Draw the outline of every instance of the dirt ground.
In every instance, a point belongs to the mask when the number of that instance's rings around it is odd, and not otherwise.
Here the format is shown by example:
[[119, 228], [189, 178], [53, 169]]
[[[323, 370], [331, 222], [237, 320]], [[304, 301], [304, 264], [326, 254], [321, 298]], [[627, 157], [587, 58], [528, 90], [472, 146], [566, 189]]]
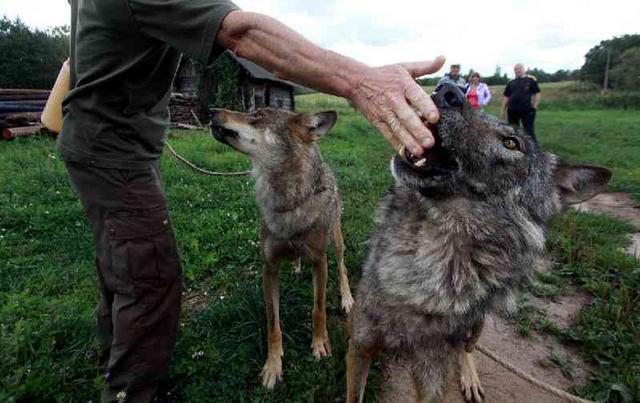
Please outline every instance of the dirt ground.
[[[592, 212], [608, 214], [621, 220], [631, 223], [640, 231], [640, 205], [631, 198], [628, 194], [622, 193], [603, 193], [585, 202], [574, 206], [575, 210], [586, 212]], [[630, 235], [631, 243], [626, 252], [640, 260], [640, 232]]]
[[[590, 367], [576, 352], [561, 343], [552, 336], [541, 334], [534, 334], [530, 337], [524, 337], [516, 332], [514, 325], [497, 316], [490, 316], [485, 325], [479, 343], [520, 369], [540, 380], [564, 390], [586, 383], [589, 375]], [[485, 394], [485, 402], [502, 403], [548, 403], [563, 402], [563, 400], [521, 379], [476, 350], [474, 354], [476, 366]], [[622, 193], [604, 193], [574, 207], [577, 211], [603, 213], [633, 224], [640, 231], [640, 207], [629, 195]], [[581, 308], [591, 302], [587, 294], [576, 294], [552, 299], [546, 299], [531, 297], [529, 303], [546, 311], [547, 317], [560, 328], [565, 328], [573, 322]], [[383, 364], [387, 382], [379, 399], [385, 403], [414, 402], [413, 384], [408, 373], [400, 364]], [[445, 403], [464, 403], [464, 398], [460, 392], [457, 373], [448, 384]], [[631, 234], [632, 243], [627, 252], [640, 260], [640, 232]], [[565, 373], [568, 367], [573, 376], [565, 376], [558, 366], [548, 364], [550, 354], [561, 357], [565, 360]]]

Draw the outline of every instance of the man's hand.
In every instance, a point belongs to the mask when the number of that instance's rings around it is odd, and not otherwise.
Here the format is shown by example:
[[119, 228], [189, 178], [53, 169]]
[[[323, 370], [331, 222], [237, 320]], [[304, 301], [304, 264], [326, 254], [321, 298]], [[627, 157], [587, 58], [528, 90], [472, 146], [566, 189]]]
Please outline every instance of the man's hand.
[[506, 117], [507, 113], [507, 107], [509, 102], [509, 98], [505, 96], [503, 96], [501, 110], [501, 117], [504, 119]]
[[414, 155], [419, 156], [427, 149], [434, 145], [434, 137], [421, 118], [422, 117], [432, 123], [436, 123], [439, 118], [438, 110], [432, 100], [419, 85], [415, 82], [414, 78], [437, 72], [443, 66], [445, 59], [441, 56], [432, 61], [397, 64], [374, 68], [369, 68], [363, 71], [361, 76], [350, 96], [352, 102], [383, 135], [393, 148], [397, 150], [403, 145]]

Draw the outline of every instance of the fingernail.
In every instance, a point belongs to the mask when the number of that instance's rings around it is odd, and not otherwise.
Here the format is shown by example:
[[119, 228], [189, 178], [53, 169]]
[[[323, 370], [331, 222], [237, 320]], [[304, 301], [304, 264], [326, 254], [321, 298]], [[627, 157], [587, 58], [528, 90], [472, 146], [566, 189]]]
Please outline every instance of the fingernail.
[[438, 120], [438, 113], [436, 112], [430, 112], [428, 116], [428, 118], [429, 122], [434, 123], [436, 123]]
[[429, 137], [424, 139], [422, 144], [425, 149], [431, 148], [434, 144], [434, 139], [431, 137]]

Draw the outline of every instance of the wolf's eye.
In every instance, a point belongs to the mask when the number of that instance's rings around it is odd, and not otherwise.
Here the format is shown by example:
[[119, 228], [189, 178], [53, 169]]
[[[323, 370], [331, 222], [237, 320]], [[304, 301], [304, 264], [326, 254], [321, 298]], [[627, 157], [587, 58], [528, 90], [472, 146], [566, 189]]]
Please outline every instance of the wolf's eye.
[[519, 150], [520, 148], [518, 142], [515, 138], [511, 137], [510, 137], [503, 140], [503, 145], [510, 150]]

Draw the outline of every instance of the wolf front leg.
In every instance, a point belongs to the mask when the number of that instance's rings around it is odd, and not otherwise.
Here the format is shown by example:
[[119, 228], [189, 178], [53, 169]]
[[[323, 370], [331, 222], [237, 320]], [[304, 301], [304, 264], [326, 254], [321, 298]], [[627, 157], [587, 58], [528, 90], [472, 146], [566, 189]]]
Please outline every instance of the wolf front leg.
[[472, 353], [474, 350], [482, 331], [484, 320], [477, 323], [471, 330], [463, 348], [459, 348], [458, 359], [460, 374], [460, 386], [462, 394], [467, 402], [481, 403], [484, 399], [484, 392], [478, 375], [476, 369]]
[[449, 369], [453, 355], [455, 350], [443, 344], [440, 348], [431, 346], [421, 350], [407, 351], [404, 354], [404, 359], [410, 363], [410, 367], [416, 390], [417, 401], [421, 403], [439, 403], [443, 401], [446, 384], [448, 379]]
[[347, 394], [346, 403], [363, 403], [364, 395], [371, 360], [375, 354], [374, 350], [361, 348], [353, 339], [350, 339], [347, 355]]
[[313, 355], [318, 359], [331, 355], [331, 351], [330, 347], [326, 322], [326, 301], [327, 267], [327, 257], [325, 252], [319, 260], [313, 263], [314, 306], [312, 315], [313, 319], [313, 330], [312, 345]]
[[482, 387], [477, 373], [472, 354], [464, 350], [460, 350], [459, 355], [460, 377], [460, 387], [464, 397], [467, 402], [479, 403], [483, 402], [484, 396], [484, 391]]
[[341, 227], [340, 216], [334, 226], [334, 232], [333, 236], [336, 255], [339, 271], [339, 279], [342, 307], [346, 313], [349, 313], [354, 303], [354, 300], [351, 293], [346, 267], [344, 261], [344, 241]]
[[277, 382], [282, 380], [282, 359], [283, 355], [282, 338], [282, 334], [279, 321], [279, 291], [278, 266], [273, 262], [267, 262], [264, 267], [263, 272], [263, 295], [265, 306], [267, 320], [268, 340], [268, 355], [262, 371], [262, 382], [265, 387], [269, 389], [273, 388]]

